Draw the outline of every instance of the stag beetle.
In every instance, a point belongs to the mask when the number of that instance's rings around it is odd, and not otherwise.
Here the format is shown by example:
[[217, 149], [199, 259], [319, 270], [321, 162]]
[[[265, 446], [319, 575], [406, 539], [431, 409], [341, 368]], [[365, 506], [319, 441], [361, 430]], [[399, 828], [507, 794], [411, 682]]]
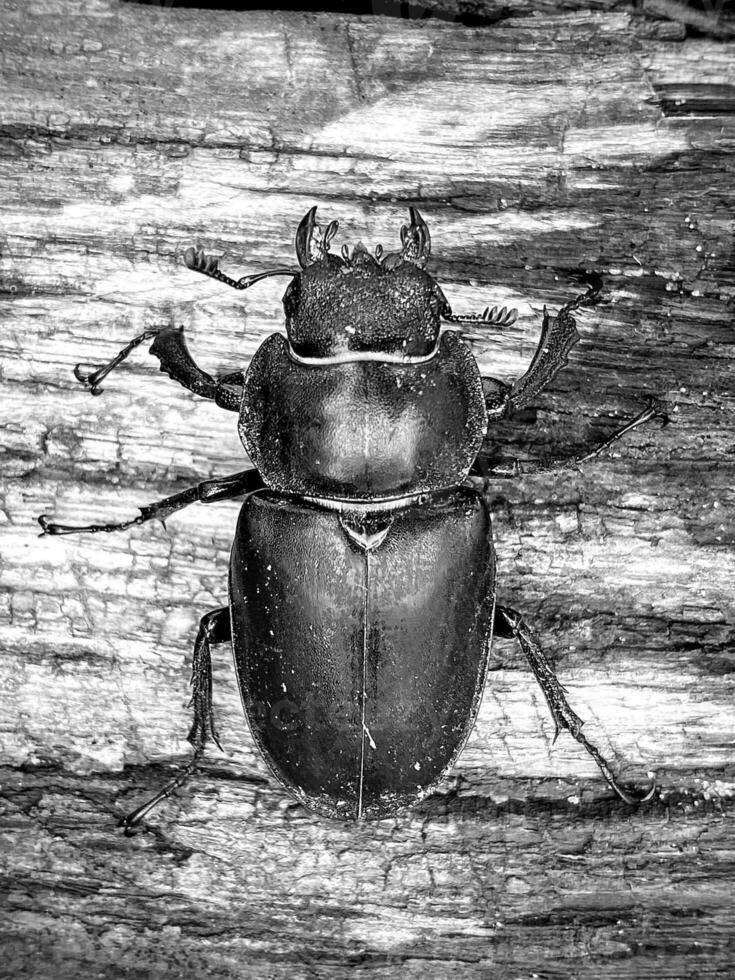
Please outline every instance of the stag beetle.
[[[73, 527], [39, 517], [44, 534], [115, 531], [156, 518], [163, 520], [192, 501], [209, 502], [245, 495], [233, 544], [229, 580], [229, 605], [208, 612], [201, 621], [193, 653], [192, 761], [151, 800], [122, 820], [127, 832], [192, 773], [209, 739], [219, 745], [211, 699], [210, 645], [230, 640], [245, 711], [256, 743], [279, 782], [306, 807], [333, 818], [385, 818], [425, 797], [451, 768], [473, 725], [483, 690], [492, 635], [517, 639], [543, 692], [558, 731], [565, 728], [594, 759], [611, 789], [631, 805], [650, 797], [624, 789], [597, 748], [589, 742], [532, 630], [517, 611], [495, 601], [495, 560], [488, 503], [474, 475], [489, 481], [532, 466], [494, 466], [482, 450], [488, 427], [530, 403], [564, 365], [578, 337], [572, 311], [595, 302], [602, 284], [599, 278], [553, 317], [544, 310], [539, 347], [525, 375], [511, 386], [482, 377], [469, 347], [478, 330], [500, 328], [515, 321], [518, 311], [494, 307], [479, 315], [454, 315], [437, 281], [424, 270], [431, 250], [428, 227], [414, 206], [399, 251], [369, 253], [361, 244], [336, 256], [329, 251], [338, 222], [320, 227], [314, 206], [297, 227], [296, 246], [299, 268], [279, 268], [234, 280], [221, 272], [217, 260], [192, 247], [184, 254], [187, 267], [241, 290], [274, 274], [292, 277], [283, 299], [287, 331], [267, 337], [246, 371], [215, 378], [198, 368], [187, 349], [182, 327], [144, 331], [107, 364], [89, 375], [77, 365], [76, 376], [98, 395], [100, 381], [138, 345], [149, 339], [162, 371], [193, 392], [238, 415], [239, 434], [255, 468], [205, 482], [146, 507], [127, 522]], [[592, 453], [556, 465], [568, 465], [596, 456], [627, 431], [661, 413], [654, 402]]]

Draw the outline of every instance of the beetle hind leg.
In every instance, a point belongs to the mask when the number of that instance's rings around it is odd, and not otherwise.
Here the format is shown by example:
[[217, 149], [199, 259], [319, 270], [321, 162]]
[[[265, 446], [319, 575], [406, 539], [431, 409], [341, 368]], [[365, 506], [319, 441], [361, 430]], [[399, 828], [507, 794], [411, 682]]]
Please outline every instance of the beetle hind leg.
[[196, 754], [201, 752], [207, 740], [211, 739], [222, 752], [215, 725], [212, 698], [211, 644], [231, 642], [231, 624], [229, 607], [225, 606], [209, 612], [201, 619], [194, 650], [191, 679], [192, 693], [190, 705], [194, 710], [194, 717], [187, 739], [193, 746]]
[[170, 796], [192, 776], [197, 768], [207, 742], [211, 739], [221, 751], [221, 744], [216, 730], [212, 700], [211, 644], [229, 642], [231, 637], [230, 607], [221, 607], [208, 613], [201, 619], [194, 649], [191, 680], [192, 694], [190, 705], [194, 710], [194, 717], [187, 738], [194, 750], [191, 760], [183, 770], [145, 803], [121, 819], [119, 823], [127, 835], [131, 834], [136, 826], [162, 801]]
[[656, 790], [654, 779], [644, 794], [634, 794], [620, 785], [608, 762], [595, 745], [590, 742], [581, 731], [583, 722], [570, 706], [565, 695], [565, 691], [540, 646], [536, 636], [519, 613], [509, 607], [497, 606], [495, 611], [494, 632], [497, 637], [517, 640], [545, 697], [555, 724], [555, 742], [561, 728], [567, 730], [577, 742], [583, 746], [596, 763], [608, 785], [628, 804], [635, 805], [648, 801]]

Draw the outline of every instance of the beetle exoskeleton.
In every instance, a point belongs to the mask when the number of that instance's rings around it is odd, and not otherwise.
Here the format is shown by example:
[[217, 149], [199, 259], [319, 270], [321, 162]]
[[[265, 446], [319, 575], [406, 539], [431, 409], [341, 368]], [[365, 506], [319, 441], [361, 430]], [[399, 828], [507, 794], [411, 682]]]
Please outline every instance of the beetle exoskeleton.
[[440, 315], [449, 308], [436, 283], [422, 268], [428, 249], [428, 229], [414, 210], [401, 253], [374, 258], [361, 246], [340, 258], [311, 243], [316, 236], [312, 211], [297, 235], [297, 250], [304, 268], [285, 292], [287, 339], [277, 334], [265, 341], [252, 360], [244, 384], [238, 430], [270, 493], [254, 494], [243, 506], [232, 551], [230, 595], [234, 655], [246, 714], [261, 751], [280, 780], [308, 807], [336, 817], [381, 817], [418, 800], [448, 770], [472, 727], [483, 686], [492, 619], [494, 562], [489, 517], [481, 494], [461, 486], [481, 447], [488, 423], [481, 381], [472, 353], [453, 332], [440, 335]]
[[[118, 530], [158, 517], [162, 519], [194, 501], [211, 502], [246, 493], [232, 549], [228, 605], [203, 616], [193, 655], [194, 720], [188, 737], [195, 749], [193, 761], [152, 799], [122, 821], [128, 831], [191, 774], [209, 737], [217, 741], [211, 697], [210, 644], [231, 640], [242, 699], [255, 741], [278, 779], [301, 803], [321, 814], [344, 818], [380, 818], [419, 801], [447, 773], [471, 730], [482, 695], [492, 632], [517, 639], [545, 696], [557, 729], [567, 729], [595, 760], [608, 784], [629, 804], [646, 799], [623, 790], [602, 754], [589, 742], [537, 640], [519, 613], [495, 601], [495, 559], [486, 497], [467, 477], [478, 465], [486, 480], [515, 474], [520, 466], [497, 466], [481, 451], [488, 424], [531, 402], [564, 365], [578, 336], [572, 311], [597, 299], [601, 280], [550, 317], [545, 310], [539, 347], [526, 373], [512, 386], [481, 376], [468, 344], [476, 335], [462, 328], [499, 329], [515, 321], [517, 311], [496, 305], [479, 315], [455, 316], [435, 279], [424, 269], [430, 253], [429, 229], [414, 207], [397, 252], [343, 247], [340, 257], [329, 252], [337, 222], [321, 229], [311, 208], [295, 233], [299, 269], [280, 268], [234, 280], [220, 271], [218, 261], [193, 248], [184, 255], [188, 267], [242, 290], [272, 274], [292, 277], [284, 297], [287, 335], [273, 334], [260, 347], [247, 370], [216, 379], [200, 369], [189, 354], [181, 327], [144, 331], [95, 373], [74, 372], [97, 395], [101, 380], [147, 338], [163, 372], [192, 391], [239, 415], [239, 434], [256, 468], [209, 481], [141, 509], [139, 518], [116, 524], [69, 526], [39, 518], [44, 534]], [[661, 413], [653, 404], [592, 452], [559, 465], [575, 464], [600, 453], [624, 433]]]

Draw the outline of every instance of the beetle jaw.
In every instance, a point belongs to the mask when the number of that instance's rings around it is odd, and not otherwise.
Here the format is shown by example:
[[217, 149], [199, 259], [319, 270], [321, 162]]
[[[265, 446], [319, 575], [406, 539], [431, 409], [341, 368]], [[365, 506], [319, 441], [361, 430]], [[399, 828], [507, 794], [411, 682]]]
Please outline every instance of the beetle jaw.
[[[425, 267], [431, 251], [431, 240], [428, 227], [417, 208], [409, 206], [410, 223], [400, 228], [401, 247], [399, 251], [385, 253], [381, 243], [376, 246], [374, 259], [360, 242], [351, 255], [347, 246], [343, 246], [341, 262], [345, 270], [370, 258], [376, 265], [384, 265], [386, 269], [392, 270], [404, 263], [413, 265], [420, 269]], [[339, 226], [338, 221], [333, 220], [325, 228], [317, 222], [317, 206], [315, 205], [304, 215], [296, 231], [295, 246], [297, 257], [302, 270], [316, 263], [332, 258], [329, 253], [330, 244]]]

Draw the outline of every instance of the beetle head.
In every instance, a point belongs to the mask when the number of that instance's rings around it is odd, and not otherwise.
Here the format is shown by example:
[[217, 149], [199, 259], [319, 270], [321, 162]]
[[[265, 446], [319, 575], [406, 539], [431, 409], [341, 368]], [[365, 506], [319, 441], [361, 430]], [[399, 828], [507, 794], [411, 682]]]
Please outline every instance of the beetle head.
[[361, 242], [352, 251], [345, 245], [338, 256], [330, 252], [330, 245], [339, 225], [334, 220], [323, 229], [317, 222], [314, 206], [303, 218], [296, 233], [296, 253], [302, 270], [289, 285], [284, 298], [288, 334], [295, 354], [311, 357], [328, 357], [349, 352], [375, 352], [393, 355], [424, 356], [433, 349], [438, 338], [441, 316], [450, 309], [438, 285], [424, 269], [430, 253], [430, 236], [426, 224], [416, 208], [409, 208], [410, 222], [401, 229], [401, 250], [385, 254], [379, 244], [372, 255]]

